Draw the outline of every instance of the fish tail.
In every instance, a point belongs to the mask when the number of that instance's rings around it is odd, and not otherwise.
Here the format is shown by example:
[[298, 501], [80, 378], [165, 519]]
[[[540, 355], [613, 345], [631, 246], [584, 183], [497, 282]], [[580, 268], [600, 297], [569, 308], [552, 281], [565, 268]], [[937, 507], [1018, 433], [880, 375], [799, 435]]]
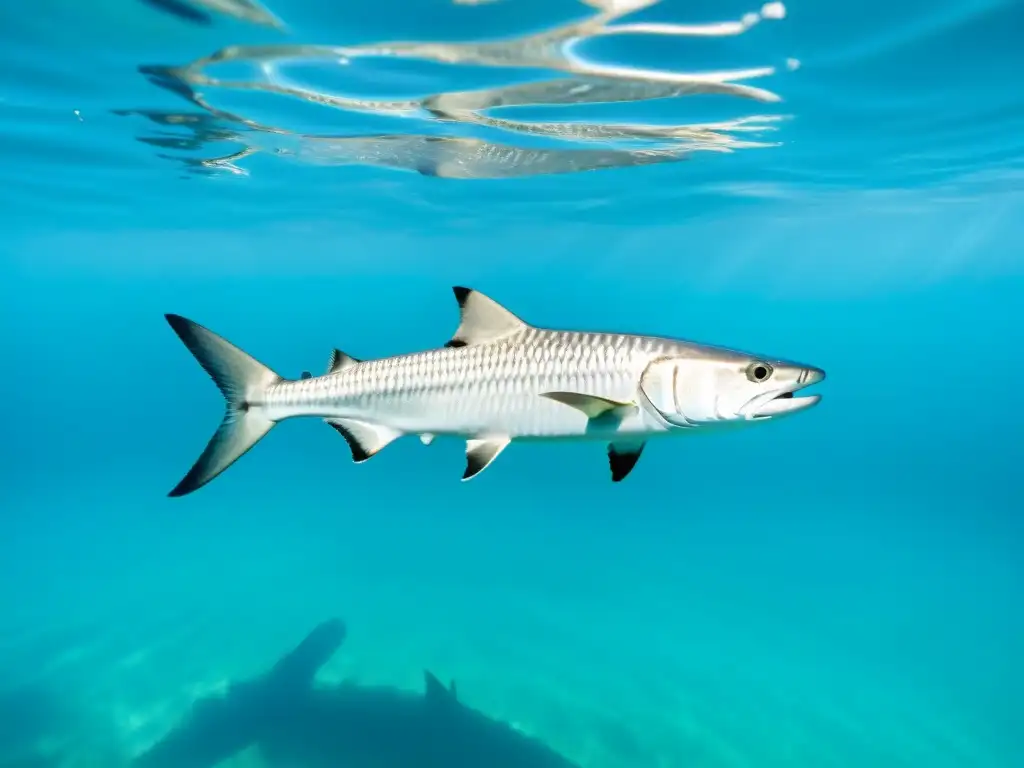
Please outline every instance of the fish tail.
[[220, 425], [202, 453], [188, 472], [168, 495], [174, 497], [186, 495], [208, 483], [234, 463], [268, 433], [275, 423], [267, 417], [260, 407], [253, 405], [270, 386], [282, 381], [282, 377], [218, 335], [198, 324], [178, 315], [165, 314], [168, 323], [215, 382], [226, 400], [226, 412]]
[[344, 641], [346, 634], [346, 625], [339, 618], [332, 618], [321, 623], [308, 634], [299, 645], [276, 663], [266, 678], [276, 690], [298, 692], [310, 688], [319, 669], [327, 663]]

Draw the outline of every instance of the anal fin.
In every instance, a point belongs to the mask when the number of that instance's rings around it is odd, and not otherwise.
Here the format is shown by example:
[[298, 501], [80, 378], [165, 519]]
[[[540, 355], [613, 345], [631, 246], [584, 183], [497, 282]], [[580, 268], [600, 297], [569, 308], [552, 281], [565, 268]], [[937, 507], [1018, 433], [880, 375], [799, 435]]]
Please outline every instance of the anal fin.
[[354, 462], [359, 463], [366, 461], [396, 439], [401, 436], [401, 432], [385, 425], [375, 424], [347, 418], [333, 418], [325, 421], [338, 431], [346, 440], [350, 448]]
[[462, 480], [466, 481], [474, 477], [488, 467], [510, 442], [510, 438], [503, 436], [467, 440], [466, 451], [466, 467]]
[[645, 440], [619, 440], [608, 444], [607, 452], [613, 482], [620, 482], [633, 470], [646, 444]]

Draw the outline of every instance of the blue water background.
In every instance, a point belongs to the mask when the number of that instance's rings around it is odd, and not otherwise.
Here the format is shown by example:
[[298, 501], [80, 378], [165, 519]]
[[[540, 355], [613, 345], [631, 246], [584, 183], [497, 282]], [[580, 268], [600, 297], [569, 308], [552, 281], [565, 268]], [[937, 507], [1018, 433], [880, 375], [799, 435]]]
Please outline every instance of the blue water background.
[[[757, 85], [780, 93], [782, 103], [752, 107], [712, 97], [593, 107], [599, 121], [722, 120], [751, 111], [790, 115], [765, 148], [699, 154], [681, 163], [507, 179], [442, 178], [400, 168], [302, 163], [262, 151], [225, 170], [184, 161], [229, 156], [246, 136], [159, 147], [142, 137], [195, 135], [152, 124], [131, 110], [203, 111], [142, 76], [140, 65], [180, 65], [230, 44], [482, 39], [531, 30], [587, 14], [585, 5], [511, 0], [477, 7], [395, 0], [353, 5], [277, 0], [288, 34], [220, 18], [203, 27], [128, 0], [52, 1], [0, 10], [0, 256], [0, 403], [0, 764], [42, 749], [60, 765], [113, 766], [159, 737], [198, 695], [228, 678], [259, 673], [326, 616], [344, 617], [350, 633], [331, 674], [420, 689], [423, 667], [456, 681], [465, 701], [541, 737], [585, 766], [1003, 767], [1024, 766], [1024, 511], [1020, 481], [1024, 355], [1024, 120], [1022, 6], [1014, 2], [787, 3], [787, 15], [733, 38], [590, 41], [592, 55], [650, 68], [778, 67]], [[332, 347], [366, 359], [441, 345], [458, 322], [451, 285], [475, 286], [535, 325], [672, 335], [805, 361], [827, 370], [820, 406], [789, 419], [728, 434], [652, 442], [626, 483], [611, 485], [601, 444], [511, 445], [485, 474], [464, 485], [462, 444], [402, 439], [359, 467], [336, 432], [314, 422], [285, 423], [216, 481], [185, 499], [166, 498], [222, 417], [222, 398], [161, 317], [178, 312], [215, 330], [288, 377], [322, 368]], [[457, 132], [443, 123], [362, 114], [225, 89], [220, 106], [297, 132]], [[334, 83], [338, 91], [393, 99], [528, 78], [525, 72], [386, 61]], [[640, 13], [644, 19], [682, 24], [733, 19], [758, 8], [734, 2], [664, 3]], [[520, 119], [581, 119], [537, 108]], [[13, 693], [29, 689], [44, 703], [28, 708]]]

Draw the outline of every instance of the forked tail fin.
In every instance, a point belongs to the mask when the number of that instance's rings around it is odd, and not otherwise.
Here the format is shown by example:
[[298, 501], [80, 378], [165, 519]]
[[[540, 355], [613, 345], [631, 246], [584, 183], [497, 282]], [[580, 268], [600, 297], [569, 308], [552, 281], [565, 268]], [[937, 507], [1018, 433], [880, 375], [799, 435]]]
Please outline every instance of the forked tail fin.
[[280, 376], [226, 340], [202, 326], [178, 315], [166, 314], [166, 319], [176, 333], [215, 382], [226, 400], [226, 413], [219, 427], [194, 465], [170, 493], [171, 497], [183, 496], [196, 490], [211, 481], [255, 445], [276, 424], [264, 415], [260, 408], [251, 406], [268, 387], [282, 380]]

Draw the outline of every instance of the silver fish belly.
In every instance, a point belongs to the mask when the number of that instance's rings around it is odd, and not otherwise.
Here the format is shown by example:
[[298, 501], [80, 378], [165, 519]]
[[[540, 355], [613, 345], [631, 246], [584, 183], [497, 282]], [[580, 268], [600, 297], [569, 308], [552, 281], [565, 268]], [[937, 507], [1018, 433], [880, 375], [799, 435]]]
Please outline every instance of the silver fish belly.
[[617, 433], [648, 431], [638, 412], [618, 422], [591, 424], [586, 413], [540, 395], [547, 392], [583, 392], [613, 401], [628, 402], [633, 399], [639, 377], [651, 360], [665, 353], [666, 345], [660, 340], [637, 336], [529, 329], [493, 344], [446, 348], [354, 364], [328, 375], [272, 385], [261, 404], [272, 421], [299, 416], [360, 419], [383, 423], [403, 433], [464, 436], [499, 435], [514, 438], [581, 438], [604, 439]]

